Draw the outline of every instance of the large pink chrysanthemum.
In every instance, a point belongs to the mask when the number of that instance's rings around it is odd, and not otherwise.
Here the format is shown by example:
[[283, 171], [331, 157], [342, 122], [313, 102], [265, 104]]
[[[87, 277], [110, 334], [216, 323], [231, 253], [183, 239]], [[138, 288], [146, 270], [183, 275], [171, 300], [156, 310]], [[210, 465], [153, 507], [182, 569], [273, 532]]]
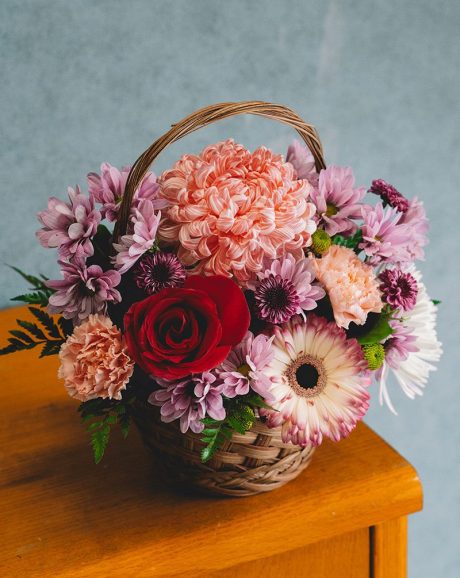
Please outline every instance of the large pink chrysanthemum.
[[305, 322], [301, 317], [294, 318], [282, 327], [277, 326], [274, 331], [275, 338], [272, 344], [274, 355], [272, 362], [263, 371], [273, 381], [269, 393], [275, 398], [270, 403], [274, 410], [261, 409], [260, 413], [268, 418], [268, 426], [273, 427], [282, 426], [282, 441], [289, 442], [305, 447], [310, 444], [319, 445], [325, 436], [337, 441], [349, 434], [366, 413], [369, 403], [369, 395], [367, 389], [370, 379], [360, 346], [356, 340], [347, 340], [344, 330], [320, 317], [310, 314]]
[[231, 139], [208, 147], [198, 156], [184, 155], [171, 170], [164, 172], [160, 178], [160, 197], [165, 198], [170, 206], [165, 212], [159, 228], [159, 237], [169, 243], [179, 242], [178, 256], [186, 265], [196, 265], [195, 272], [233, 276], [243, 285], [263, 269], [264, 258], [276, 259], [289, 252], [299, 259], [302, 255], [302, 248], [311, 244], [311, 234], [317, 229], [313, 220], [314, 206], [308, 202], [312, 186], [305, 180], [297, 180], [292, 165], [283, 161], [282, 156], [274, 154], [263, 146], [252, 153]]
[[355, 180], [351, 168], [330, 165], [319, 173], [318, 187], [313, 190], [311, 198], [316, 206], [318, 222], [322, 224], [327, 233], [331, 236], [339, 233], [346, 234], [353, 233], [357, 227], [353, 220], [361, 217], [362, 199], [366, 192], [365, 187], [354, 188]]

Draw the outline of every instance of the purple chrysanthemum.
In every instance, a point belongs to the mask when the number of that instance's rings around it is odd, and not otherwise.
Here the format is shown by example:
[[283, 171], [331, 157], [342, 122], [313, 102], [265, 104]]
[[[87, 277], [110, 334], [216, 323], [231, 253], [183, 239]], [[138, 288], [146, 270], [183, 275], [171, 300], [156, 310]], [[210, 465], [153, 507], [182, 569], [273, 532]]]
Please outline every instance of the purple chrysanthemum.
[[417, 281], [410, 273], [401, 271], [400, 269], [387, 269], [380, 274], [379, 279], [381, 280], [380, 289], [382, 293], [384, 301], [394, 308], [401, 308], [405, 311], [411, 310], [415, 306], [418, 292]]
[[306, 179], [312, 186], [316, 187], [318, 184], [318, 174], [316, 170], [315, 161], [311, 152], [307, 146], [296, 140], [287, 148], [286, 161], [293, 165], [298, 179]]
[[[96, 173], [91, 173], [87, 174], [88, 188], [91, 198], [97, 203], [101, 204], [101, 210], [102, 216], [110, 221], [116, 221], [125, 189], [127, 180], [131, 167], [127, 166], [119, 169], [107, 163], [103, 163], [100, 168], [100, 175]], [[155, 209], [163, 208], [165, 204], [163, 200], [157, 199], [157, 194], [159, 187], [154, 173], [150, 171], [146, 173], [134, 195], [132, 204], [133, 210], [143, 200], [148, 200], [153, 201]]]
[[153, 254], [145, 254], [139, 262], [134, 272], [134, 278], [136, 283], [139, 288], [144, 290], [149, 295], [157, 292], [164, 288], [171, 287], [178, 287], [182, 285], [186, 278], [186, 272], [184, 267], [175, 255], [171, 253], [158, 252]]
[[230, 398], [248, 394], [251, 389], [260, 395], [268, 402], [271, 398], [269, 391], [271, 385], [271, 381], [263, 372], [264, 368], [272, 361], [273, 353], [271, 346], [273, 339], [261, 334], [255, 337], [252, 332], [248, 332], [242, 342], [235, 347], [230, 353], [226, 359], [216, 371], [220, 380], [223, 382], [223, 394]]
[[216, 376], [208, 371], [198, 375], [194, 375], [179, 381], [172, 381], [156, 378], [156, 382], [161, 387], [150, 395], [148, 401], [153, 405], [160, 406], [161, 420], [167, 424], [179, 418], [181, 432], [185, 433], [189, 428], [195, 433], [202, 432], [204, 425], [201, 420], [207, 415], [216, 420], [224, 420], [226, 413], [223, 406], [222, 389], [222, 384], [216, 384]]
[[366, 192], [364, 187], [355, 188], [355, 179], [351, 168], [331, 165], [321, 171], [319, 175], [318, 187], [311, 192], [311, 200], [317, 208], [317, 221], [330, 236], [340, 233], [345, 235], [353, 233], [358, 228], [354, 220], [361, 216], [362, 200]]
[[77, 323], [88, 317], [90, 314], [105, 313], [108, 301], [116, 303], [121, 301], [121, 295], [115, 288], [121, 280], [120, 272], [113, 270], [103, 271], [101, 267], [97, 265], [86, 267], [83, 261], [79, 260], [71, 263], [60, 261], [61, 269], [64, 279], [47, 281], [46, 285], [56, 291], [49, 299], [48, 311], [52, 314], [62, 314], [64, 318], [73, 320]]
[[37, 218], [43, 226], [36, 234], [41, 245], [47, 248], [58, 248], [60, 259], [66, 259], [70, 260], [82, 258], [92, 255], [94, 251], [91, 239], [96, 233], [101, 219], [101, 213], [95, 209], [93, 199], [81, 194], [79, 187], [74, 188], [68, 187], [69, 204], [54, 197], [49, 198], [47, 209], [38, 213]]
[[409, 209], [409, 201], [393, 186], [382, 179], [376, 179], [378, 180], [373, 180], [369, 192], [379, 195], [382, 200], [387, 204], [401, 212], [404, 213]]
[[281, 259], [273, 261], [270, 268], [258, 274], [258, 280], [255, 284], [254, 298], [257, 311], [260, 318], [271, 323], [284, 323], [297, 314], [301, 314], [303, 310], [311, 310], [315, 308], [318, 300], [325, 296], [325, 292], [320, 286], [312, 284], [315, 277], [311, 263], [308, 259], [296, 260], [290, 253]]
[[416, 196], [409, 201], [409, 205], [407, 210], [401, 217], [401, 224], [407, 227], [410, 237], [410, 242], [407, 248], [412, 261], [419, 259], [424, 259], [424, 252], [423, 247], [428, 244], [428, 239], [427, 235], [429, 227], [427, 216], [422, 202], [417, 199]]
[[399, 212], [396, 208], [388, 207], [384, 208], [380, 201], [375, 207], [366, 206], [362, 210], [363, 225], [362, 226], [362, 233], [363, 241], [359, 244], [359, 248], [363, 249], [368, 257], [368, 261], [373, 267], [383, 263], [406, 264], [412, 262], [412, 257], [409, 248], [412, 242], [411, 230], [402, 221], [403, 214]]

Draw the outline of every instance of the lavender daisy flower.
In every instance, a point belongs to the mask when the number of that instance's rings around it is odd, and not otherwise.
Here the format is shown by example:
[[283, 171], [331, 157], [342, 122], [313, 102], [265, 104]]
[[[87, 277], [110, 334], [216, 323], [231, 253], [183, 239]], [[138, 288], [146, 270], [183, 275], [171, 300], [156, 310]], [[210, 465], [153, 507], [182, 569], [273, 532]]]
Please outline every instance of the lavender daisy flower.
[[384, 301], [392, 307], [396, 309], [401, 308], [405, 311], [411, 310], [415, 306], [418, 292], [417, 281], [410, 273], [401, 271], [400, 269], [387, 269], [380, 274], [379, 278], [381, 281], [380, 290], [382, 293]]
[[137, 286], [148, 294], [152, 294], [157, 292], [166, 287], [180, 287], [184, 282], [186, 278], [185, 268], [174, 254], [170, 253], [157, 252], [153, 254], [147, 254], [142, 257], [134, 272], [134, 278]]
[[318, 183], [318, 174], [316, 170], [314, 157], [308, 147], [296, 140], [287, 148], [286, 161], [293, 165], [298, 179], [306, 179], [312, 186], [317, 187]]
[[362, 231], [363, 242], [359, 244], [359, 248], [363, 249], [368, 257], [368, 262], [373, 266], [389, 262], [399, 264], [406, 264], [412, 261], [409, 247], [412, 242], [410, 229], [401, 221], [402, 215], [396, 208], [388, 207], [384, 209], [382, 203], [378, 203], [374, 208], [369, 206], [362, 208], [362, 215], [363, 220]]
[[132, 232], [121, 237], [120, 242], [112, 244], [118, 253], [114, 259], [115, 268], [119, 270], [122, 274], [129, 270], [145, 252], [149, 251], [154, 245], [161, 216], [161, 212], [155, 212], [155, 207], [153, 202], [149, 200], [144, 200], [139, 203], [138, 207], [133, 210], [130, 226]]
[[409, 205], [407, 210], [401, 217], [401, 224], [406, 226], [408, 229], [410, 237], [410, 242], [407, 247], [411, 261], [419, 259], [424, 259], [424, 252], [423, 247], [428, 244], [428, 239], [427, 234], [429, 227], [428, 221], [423, 203], [415, 197], [409, 201]]
[[261, 334], [255, 337], [252, 332], [249, 331], [241, 343], [236, 346], [230, 353], [226, 359], [216, 371], [223, 384], [223, 394], [230, 398], [248, 394], [251, 389], [260, 395], [268, 402], [271, 398], [269, 391], [272, 384], [270, 380], [263, 372], [264, 368], [272, 361], [274, 353], [271, 346], [273, 339]]
[[306, 259], [296, 260], [290, 253], [281, 259], [273, 261], [270, 268], [258, 274], [259, 282], [255, 284], [254, 296], [256, 309], [260, 318], [271, 323], [284, 323], [297, 314], [301, 314], [305, 310], [313, 310], [317, 305], [317, 301], [324, 297], [325, 291], [317, 285], [312, 284], [315, 277], [310, 261]]
[[94, 250], [90, 239], [96, 234], [101, 218], [101, 213], [95, 209], [93, 200], [82, 195], [78, 186], [75, 190], [70, 187], [68, 188], [69, 204], [54, 197], [49, 198], [47, 209], [38, 213], [37, 218], [44, 227], [35, 233], [41, 245], [47, 248], [58, 248], [60, 258], [69, 260], [83, 258], [93, 255]]
[[179, 418], [181, 432], [184, 433], [190, 429], [195, 433], [199, 433], [205, 428], [201, 420], [207, 415], [216, 420], [224, 420], [226, 413], [223, 406], [222, 385], [216, 384], [216, 376], [208, 371], [200, 375], [193, 375], [180, 381], [172, 381], [156, 378], [155, 382], [161, 387], [150, 395], [148, 400], [152, 405], [160, 406], [161, 420], [167, 424]]
[[409, 201], [393, 186], [382, 179], [376, 179], [378, 180], [373, 180], [369, 192], [379, 195], [382, 201], [401, 212], [404, 213], [409, 209]]
[[121, 301], [121, 295], [115, 288], [119, 283], [121, 279], [120, 273], [114, 270], [104, 271], [97, 264], [86, 267], [83, 261], [79, 260], [71, 263], [60, 261], [61, 269], [64, 279], [47, 281], [45, 285], [56, 291], [49, 299], [48, 311], [52, 314], [62, 314], [65, 319], [72, 319], [76, 324], [92, 314], [99, 313], [105, 313], [108, 301], [116, 303]]
[[[127, 166], [119, 169], [107, 163], [103, 163], [100, 168], [100, 175], [93, 172], [87, 175], [88, 188], [90, 195], [95, 202], [101, 204], [101, 210], [102, 216], [112, 222], [116, 220], [118, 215], [120, 204], [124, 194], [127, 180], [131, 167]], [[133, 208], [137, 207], [140, 201], [145, 200], [153, 201], [155, 209], [163, 208], [165, 204], [163, 200], [157, 199], [157, 194], [159, 187], [156, 179], [156, 175], [152, 172], [147, 172], [135, 193], [133, 200]]]
[[353, 220], [361, 217], [362, 199], [366, 192], [364, 187], [354, 188], [355, 180], [351, 168], [331, 165], [320, 172], [318, 186], [311, 194], [311, 200], [317, 208], [317, 218], [318, 224], [322, 224], [326, 232], [331, 236], [340, 233], [347, 235], [353, 233], [357, 227]]

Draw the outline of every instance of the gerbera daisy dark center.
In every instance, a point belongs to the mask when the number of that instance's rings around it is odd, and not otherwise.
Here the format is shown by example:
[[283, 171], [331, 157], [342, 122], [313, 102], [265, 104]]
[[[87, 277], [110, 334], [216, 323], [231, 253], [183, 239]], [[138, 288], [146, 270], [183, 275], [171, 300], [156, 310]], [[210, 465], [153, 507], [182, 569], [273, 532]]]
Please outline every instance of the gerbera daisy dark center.
[[327, 378], [323, 362], [318, 358], [308, 354], [303, 354], [296, 358], [290, 366], [286, 369], [285, 375], [290, 385], [298, 395], [310, 398], [315, 397], [322, 392], [327, 382]]

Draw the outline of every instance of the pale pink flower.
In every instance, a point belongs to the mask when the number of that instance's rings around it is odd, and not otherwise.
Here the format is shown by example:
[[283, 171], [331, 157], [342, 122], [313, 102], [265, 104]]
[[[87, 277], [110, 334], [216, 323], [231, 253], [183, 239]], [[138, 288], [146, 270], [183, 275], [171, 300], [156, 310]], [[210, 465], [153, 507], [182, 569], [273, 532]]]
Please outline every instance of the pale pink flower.
[[316, 205], [318, 221], [330, 236], [340, 233], [345, 235], [353, 233], [357, 227], [353, 220], [361, 217], [362, 200], [366, 193], [365, 187], [354, 188], [355, 179], [350, 167], [340, 167], [331, 165], [320, 172], [319, 177], [318, 187], [314, 189], [311, 195], [312, 202]]
[[252, 332], [248, 331], [243, 341], [234, 348], [223, 363], [216, 370], [217, 375], [223, 384], [223, 394], [230, 398], [248, 394], [251, 389], [257, 393], [268, 402], [270, 398], [269, 389], [271, 385], [270, 381], [264, 373], [264, 368], [272, 361], [273, 353], [271, 346], [273, 339], [261, 334], [255, 337]]
[[[112, 222], [116, 220], [118, 215], [119, 209], [124, 193], [128, 176], [131, 168], [129, 166], [119, 169], [107, 163], [102, 163], [100, 169], [100, 175], [96, 173], [92, 172], [87, 175], [88, 187], [89, 192], [94, 201], [102, 205], [101, 210], [102, 216]], [[134, 195], [132, 205], [135, 209], [141, 200], [149, 200], [153, 202], [155, 210], [161, 208], [166, 204], [157, 198], [157, 194], [159, 186], [156, 179], [156, 175], [152, 172], [147, 172], [143, 178], [140, 185]]]
[[269, 427], [281, 427], [283, 442], [291, 442], [302, 447], [321, 444], [325, 436], [337, 441], [349, 434], [366, 413], [369, 405], [369, 395], [367, 389], [370, 383], [370, 376], [360, 347], [356, 339], [348, 339], [344, 330], [320, 317], [310, 314], [305, 321], [298, 315], [285, 324], [274, 328], [275, 338], [272, 345], [274, 356], [264, 371], [271, 381], [270, 393], [274, 399], [269, 403], [273, 409], [261, 409], [259, 414], [266, 416]]
[[424, 260], [424, 252], [423, 247], [428, 244], [428, 239], [427, 235], [429, 227], [427, 216], [422, 202], [417, 199], [417, 197], [415, 197], [409, 201], [409, 205], [407, 211], [402, 215], [400, 223], [407, 227], [410, 240], [407, 247], [411, 262], [418, 259]]
[[412, 260], [409, 248], [412, 242], [410, 228], [403, 223], [402, 219], [406, 214], [399, 212], [397, 208], [388, 207], [384, 209], [382, 203], [378, 203], [375, 207], [366, 206], [362, 210], [363, 225], [362, 226], [362, 233], [363, 241], [359, 244], [359, 248], [363, 249], [368, 257], [367, 261], [372, 265], [376, 266], [382, 263], [390, 263], [398, 265], [403, 265], [408, 263]]
[[263, 269], [265, 258], [276, 259], [288, 252], [298, 259], [303, 256], [303, 248], [311, 244], [311, 234], [317, 229], [313, 220], [314, 206], [308, 201], [312, 186], [305, 180], [296, 180], [293, 166], [262, 146], [252, 153], [231, 139], [208, 147], [198, 156], [185, 154], [174, 166], [160, 177], [160, 196], [168, 201], [169, 206], [160, 225], [159, 236], [162, 240], [172, 244], [179, 243], [178, 256], [185, 265], [195, 265], [194, 272], [207, 274], [234, 275], [242, 286]]
[[161, 420], [167, 424], [179, 418], [181, 432], [184, 433], [190, 429], [195, 433], [201, 432], [205, 426], [201, 420], [208, 415], [215, 420], [224, 420], [226, 413], [223, 406], [222, 385], [217, 383], [215, 374], [208, 372], [198, 375], [194, 375], [178, 381], [171, 381], [155, 378], [160, 388], [152, 393], [147, 401], [153, 405], [160, 406]]
[[352, 250], [341, 246], [332, 245], [327, 254], [313, 261], [317, 277], [326, 290], [332, 305], [335, 321], [341, 327], [348, 329], [350, 322], [360, 325], [364, 324], [370, 312], [378, 313], [382, 310], [383, 306], [379, 290], [379, 284], [374, 275], [372, 267], [362, 262]]
[[318, 174], [316, 170], [315, 161], [310, 149], [304, 144], [295, 139], [287, 149], [286, 161], [292, 164], [295, 170], [298, 179], [305, 179], [315, 188], [318, 184]]
[[317, 307], [317, 301], [323, 298], [325, 294], [324, 289], [313, 283], [315, 275], [311, 260], [304, 258], [297, 260], [290, 254], [286, 254], [283, 258], [273, 261], [270, 267], [257, 274], [258, 281], [254, 283], [255, 306], [261, 319], [274, 323], [282, 323], [290, 319], [293, 315], [301, 313], [305, 310], [311, 310]]
[[101, 219], [101, 213], [95, 209], [93, 200], [82, 194], [77, 186], [75, 190], [70, 187], [68, 188], [69, 204], [54, 197], [49, 198], [47, 209], [38, 213], [37, 218], [43, 226], [36, 234], [41, 246], [48, 248], [58, 248], [60, 258], [66, 259], [83, 258], [93, 255], [94, 251], [91, 239], [96, 233]]
[[48, 311], [52, 314], [62, 314], [65, 319], [72, 319], [76, 323], [95, 313], [105, 313], [108, 302], [116, 303], [121, 301], [121, 294], [114, 288], [120, 283], [121, 277], [120, 272], [113, 270], [103, 271], [101, 267], [97, 265], [86, 266], [82, 260], [71, 262], [59, 261], [64, 279], [60, 280], [50, 280], [46, 282], [47, 286], [56, 291], [49, 297]]
[[122, 274], [129, 270], [138, 260], [142, 255], [151, 249], [155, 243], [157, 231], [160, 221], [161, 213], [155, 211], [154, 204], [151, 200], [143, 200], [139, 204], [133, 211], [130, 223], [130, 232], [122, 236], [118, 243], [114, 243], [113, 245], [117, 253], [113, 261], [116, 267]]
[[62, 346], [59, 355], [61, 364], [57, 375], [64, 380], [66, 388], [70, 396], [84, 402], [96, 398], [107, 398], [120, 400], [134, 369], [134, 362], [130, 357], [120, 330], [114, 326], [109, 318], [101, 315], [90, 315], [86, 321], [75, 328], [73, 333]]

